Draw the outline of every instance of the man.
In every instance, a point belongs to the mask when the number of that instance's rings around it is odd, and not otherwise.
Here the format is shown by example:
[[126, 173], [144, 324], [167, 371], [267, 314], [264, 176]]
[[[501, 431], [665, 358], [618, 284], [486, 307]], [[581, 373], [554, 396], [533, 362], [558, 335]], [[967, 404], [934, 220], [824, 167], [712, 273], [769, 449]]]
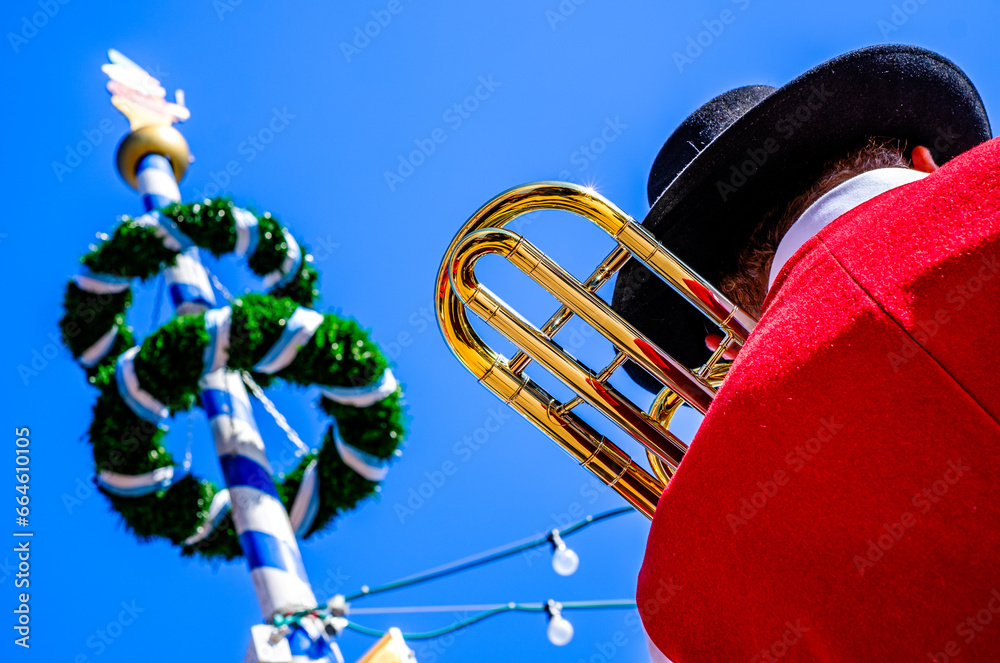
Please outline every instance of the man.
[[[668, 140], [652, 167], [647, 228], [688, 264], [760, 318], [659, 503], [637, 588], [640, 614], [653, 643], [672, 661], [1000, 661], [1000, 394], [995, 342], [1000, 330], [1000, 152], [976, 89], [955, 65], [936, 54], [914, 47], [880, 46], [849, 53], [815, 68], [782, 88], [744, 87], [714, 99], [687, 118]], [[652, 339], [692, 367], [702, 362], [718, 339], [693, 309], [640, 266], [623, 271], [615, 288], [614, 307]], [[635, 366], [628, 369], [637, 381], [655, 390], [659, 385]]]

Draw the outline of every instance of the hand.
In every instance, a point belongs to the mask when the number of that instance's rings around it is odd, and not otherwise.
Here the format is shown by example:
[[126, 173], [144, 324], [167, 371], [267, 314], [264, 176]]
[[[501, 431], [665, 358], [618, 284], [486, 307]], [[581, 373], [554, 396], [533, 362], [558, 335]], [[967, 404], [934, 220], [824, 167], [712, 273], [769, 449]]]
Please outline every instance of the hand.
[[[719, 346], [723, 339], [722, 335], [714, 334], [710, 334], [706, 336], [705, 342], [708, 349], [714, 352]], [[741, 348], [737, 343], [733, 342], [725, 351], [723, 354], [723, 359], [734, 360]]]

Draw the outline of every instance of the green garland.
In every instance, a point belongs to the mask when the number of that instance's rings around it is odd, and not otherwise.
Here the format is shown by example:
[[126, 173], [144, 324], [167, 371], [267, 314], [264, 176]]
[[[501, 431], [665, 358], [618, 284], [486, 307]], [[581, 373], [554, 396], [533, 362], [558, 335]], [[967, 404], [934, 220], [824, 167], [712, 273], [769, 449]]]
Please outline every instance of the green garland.
[[[95, 294], [82, 289], [72, 279], [67, 286], [61, 328], [65, 343], [77, 359], [115, 325], [119, 330], [110, 351], [95, 365], [86, 369], [89, 381], [99, 389], [89, 434], [97, 470], [135, 476], [175, 464], [163, 445], [164, 429], [135, 415], [118, 393], [114, 366], [119, 355], [134, 345], [132, 330], [125, 325], [125, 314], [132, 300], [129, 290], [115, 294]], [[208, 536], [193, 546], [182, 545], [205, 521], [217, 485], [188, 475], [162, 491], [138, 497], [124, 497], [105, 492], [131, 531], [141, 538], [164, 537], [181, 546], [184, 555], [231, 559], [242, 555], [229, 514]], [[252, 374], [262, 387], [278, 378], [299, 385], [361, 386], [373, 383], [388, 367], [388, 361], [357, 322], [326, 313], [318, 329], [289, 365], [273, 375]], [[143, 389], [166, 406], [172, 415], [198, 405], [203, 352], [210, 342], [203, 314], [176, 316], [144, 340], [134, 362], [136, 376]], [[288, 319], [298, 306], [310, 307], [318, 296], [318, 274], [302, 246], [303, 258], [295, 274], [267, 294], [249, 294], [232, 301], [230, 344], [227, 365], [230, 369], [251, 371], [281, 334]], [[306, 537], [326, 528], [334, 518], [376, 492], [377, 484], [358, 475], [340, 458], [329, 427], [317, 452], [305, 455], [297, 467], [276, 483], [281, 502], [290, 510], [307, 465], [318, 456], [320, 508]], [[156, 228], [124, 216], [110, 237], [80, 260], [90, 272], [147, 279], [173, 264], [179, 252], [166, 248]], [[369, 407], [353, 408], [321, 397], [319, 407], [334, 418], [343, 442], [384, 461], [394, 456], [405, 435], [399, 388], [394, 393]], [[232, 203], [227, 198], [189, 205], [175, 204], [159, 212], [197, 245], [219, 257], [234, 251], [237, 238]], [[287, 231], [268, 213], [258, 215], [258, 244], [246, 263], [254, 273], [263, 276], [280, 268], [288, 251]]]

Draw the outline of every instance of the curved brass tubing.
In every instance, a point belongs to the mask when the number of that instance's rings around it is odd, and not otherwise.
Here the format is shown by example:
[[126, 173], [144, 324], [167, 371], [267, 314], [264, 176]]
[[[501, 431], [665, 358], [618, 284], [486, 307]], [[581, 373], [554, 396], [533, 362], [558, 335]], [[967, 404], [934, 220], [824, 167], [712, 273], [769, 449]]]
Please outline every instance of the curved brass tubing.
[[[756, 322], [659, 244], [642, 226], [593, 190], [567, 183], [542, 182], [513, 188], [490, 201], [466, 222], [449, 246], [437, 275], [435, 299], [438, 321], [446, 341], [458, 358], [486, 387], [560, 444], [567, 452], [651, 519], [659, 495], [688, 447], [668, 430], [669, 420], [683, 400], [702, 412], [706, 412], [728, 366], [720, 361], [730, 342], [744, 343]], [[726, 339], [707, 365], [696, 372], [681, 365], [608, 307], [596, 293], [634, 254], [724, 331]], [[619, 244], [582, 284], [528, 242], [503, 227], [522, 214], [546, 209], [568, 211], [589, 219], [610, 234]], [[478, 281], [475, 275], [475, 262], [488, 253], [503, 256], [562, 302], [562, 307], [540, 328], [534, 326]], [[591, 371], [550, 339], [573, 315], [578, 315], [609, 339], [618, 348], [615, 361], [599, 373]], [[606, 382], [612, 372], [630, 358], [667, 385], [648, 415]], [[657, 479], [570, 410], [582, 401], [592, 405], [645, 446]], [[475, 332], [466, 314], [469, 308], [522, 349], [509, 361], [489, 348]], [[534, 359], [579, 395], [561, 404], [521, 372]]]

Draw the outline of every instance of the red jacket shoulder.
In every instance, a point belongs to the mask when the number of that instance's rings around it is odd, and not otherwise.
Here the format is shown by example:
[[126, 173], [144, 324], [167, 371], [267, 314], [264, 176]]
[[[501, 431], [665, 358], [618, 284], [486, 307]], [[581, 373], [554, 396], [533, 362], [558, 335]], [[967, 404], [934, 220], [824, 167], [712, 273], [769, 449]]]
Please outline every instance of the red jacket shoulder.
[[[960, 157], [923, 181], [884, 194], [837, 220], [804, 247], [784, 269], [759, 326], [744, 349], [659, 505], [639, 582], [640, 613], [653, 640], [673, 661], [747, 659], [776, 647], [786, 650], [786, 660], [895, 660], [906, 654], [920, 659], [956, 638], [955, 625], [987, 604], [992, 587], [1000, 587], [1000, 572], [991, 560], [1000, 538], [1000, 492], [994, 479], [1000, 469], [995, 378], [998, 363], [982, 352], [997, 335], [1000, 282], [990, 261], [999, 241], [996, 140]], [[961, 645], [973, 659], [1000, 646], [1000, 635]], [[664, 583], [683, 588], [662, 597]], [[934, 610], [913, 610], [912, 605], [934, 605]]]

